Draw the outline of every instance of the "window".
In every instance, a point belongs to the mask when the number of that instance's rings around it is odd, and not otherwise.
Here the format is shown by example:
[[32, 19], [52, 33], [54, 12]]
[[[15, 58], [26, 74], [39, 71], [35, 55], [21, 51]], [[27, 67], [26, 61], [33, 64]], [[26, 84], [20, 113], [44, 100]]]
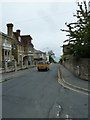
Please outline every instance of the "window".
[[22, 47], [22, 52], [23, 50], [23, 45]]
[[5, 46], [7, 43], [7, 37], [5, 37]]
[[8, 51], [8, 59], [10, 62], [10, 51]]
[[31, 63], [31, 56], [29, 56], [29, 60]]
[[31, 47], [29, 47], [29, 51], [31, 51]]
[[16, 44], [13, 44], [12, 47], [13, 50], [16, 50]]
[[20, 43], [21, 41], [21, 37], [19, 35], [18, 39]]
[[7, 61], [7, 51], [5, 51], [5, 61]]

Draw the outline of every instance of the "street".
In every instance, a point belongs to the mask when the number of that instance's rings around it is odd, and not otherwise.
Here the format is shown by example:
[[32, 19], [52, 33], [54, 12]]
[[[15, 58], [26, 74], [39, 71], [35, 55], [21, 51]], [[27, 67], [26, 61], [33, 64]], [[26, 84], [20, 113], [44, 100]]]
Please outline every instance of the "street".
[[88, 118], [88, 96], [81, 93], [76, 92], [68, 89], [63, 88], [58, 82], [58, 64], [53, 64], [51, 65], [50, 66], [50, 70], [48, 71], [37, 71], [36, 67], [24, 70], [23, 72], [19, 73], [16, 77], [12, 78], [9, 80], [2, 83], [2, 117], [5, 118]]

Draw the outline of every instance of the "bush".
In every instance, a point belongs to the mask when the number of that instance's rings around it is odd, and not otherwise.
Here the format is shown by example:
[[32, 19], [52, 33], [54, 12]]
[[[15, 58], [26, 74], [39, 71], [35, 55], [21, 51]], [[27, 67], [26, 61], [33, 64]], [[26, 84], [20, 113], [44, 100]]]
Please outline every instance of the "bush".
[[8, 62], [7, 66], [9, 67], [12, 66], [12, 62]]

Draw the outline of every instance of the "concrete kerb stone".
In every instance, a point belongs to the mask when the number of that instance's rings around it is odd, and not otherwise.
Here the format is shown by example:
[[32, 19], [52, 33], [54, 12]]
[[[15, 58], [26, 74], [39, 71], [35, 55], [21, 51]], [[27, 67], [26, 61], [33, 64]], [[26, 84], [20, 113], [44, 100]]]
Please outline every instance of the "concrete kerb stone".
[[66, 85], [67, 85], [71, 87], [76, 88], [76, 89], [81, 90], [85, 92], [88, 92], [90, 95], [90, 90], [88, 90], [84, 88], [79, 87], [71, 84], [65, 81], [63, 77], [62, 80]]
[[[60, 70], [60, 66], [59, 65], [58, 72], [58, 82], [64, 87], [68, 86], [74, 89], [80, 90], [84, 92], [88, 92], [88, 94], [90, 94], [90, 90], [88, 90], [84, 88], [79, 87], [69, 83], [64, 80], [64, 76], [62, 74]], [[61, 75], [61, 76], [60, 77], [60, 75]]]
[[[0, 83], [4, 82], [13, 78], [15, 78], [15, 75], [10, 75], [12, 76], [7, 77], [3, 79], [3, 77], [0, 81]], [[29, 67], [27, 69], [31, 68], [36, 67], [35, 65], [31, 66], [27, 66]], [[25, 68], [21, 69], [17, 69], [17, 71], [24, 70], [26, 69], [26, 66]], [[15, 70], [14, 70], [13, 71], [9, 71], [6, 73], [15, 72]]]
[[0, 83], [4, 82], [11, 79], [15, 77], [16, 76], [11, 76], [0, 80]]

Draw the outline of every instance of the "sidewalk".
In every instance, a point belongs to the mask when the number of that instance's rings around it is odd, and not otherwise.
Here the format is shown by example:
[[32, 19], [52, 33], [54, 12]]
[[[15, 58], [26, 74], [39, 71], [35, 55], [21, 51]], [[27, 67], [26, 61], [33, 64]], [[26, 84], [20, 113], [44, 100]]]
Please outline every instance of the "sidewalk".
[[29, 69], [37, 66], [32, 66], [34, 65], [30, 66], [30, 67], [26, 69], [22, 69], [21, 71], [21, 69], [17, 71], [13, 71], [5, 73], [0, 73], [0, 83], [4, 81], [6, 81], [13, 78], [23, 74], [29, 70], [31, 70]]
[[60, 66], [60, 72], [63, 79], [65, 83], [72, 85], [74, 87], [79, 87], [77, 88], [88, 90], [88, 81], [83, 80], [79, 78], [74, 75], [62, 65], [60, 64], [59, 68]]

